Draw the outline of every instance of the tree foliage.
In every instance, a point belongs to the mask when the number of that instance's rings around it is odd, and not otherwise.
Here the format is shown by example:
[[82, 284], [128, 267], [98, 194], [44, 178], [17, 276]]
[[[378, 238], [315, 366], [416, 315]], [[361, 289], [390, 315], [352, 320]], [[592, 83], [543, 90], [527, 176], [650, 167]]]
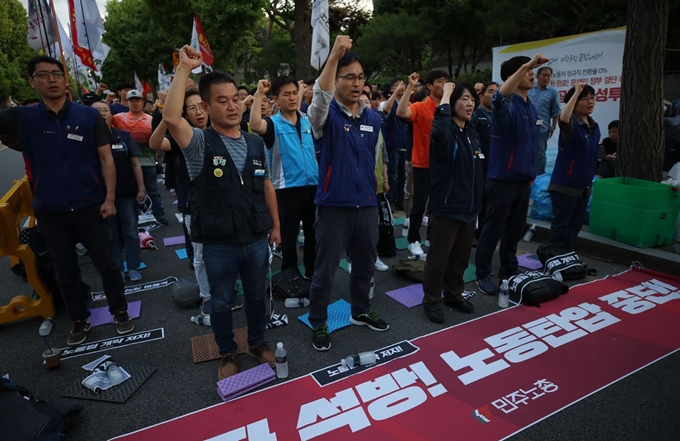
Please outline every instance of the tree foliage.
[[27, 25], [27, 12], [18, 0], [1, 0], [0, 5], [0, 108], [5, 107], [9, 96], [20, 102], [26, 99], [37, 95], [29, 86], [27, 80], [26, 66], [29, 59], [36, 55], [35, 51], [29, 46], [27, 39], [28, 32]]

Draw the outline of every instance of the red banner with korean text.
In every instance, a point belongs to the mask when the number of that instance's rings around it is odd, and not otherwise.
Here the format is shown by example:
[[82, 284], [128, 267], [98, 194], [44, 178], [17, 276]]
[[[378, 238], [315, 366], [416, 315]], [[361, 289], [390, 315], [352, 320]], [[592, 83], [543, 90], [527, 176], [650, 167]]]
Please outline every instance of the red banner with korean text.
[[379, 360], [396, 354], [400, 357], [354, 374], [333, 367], [221, 404], [186, 415], [115, 439], [127, 440], [170, 439], [197, 440], [337, 440], [366, 439], [414, 441], [440, 439], [443, 433], [455, 433], [458, 439], [493, 440], [504, 438], [533, 424], [634, 372], [678, 350], [680, 341], [677, 324], [680, 319], [680, 278], [644, 270], [630, 270], [621, 274], [578, 286], [565, 295], [538, 308], [518, 306], [424, 336], [409, 342], [419, 350], [377, 350]]

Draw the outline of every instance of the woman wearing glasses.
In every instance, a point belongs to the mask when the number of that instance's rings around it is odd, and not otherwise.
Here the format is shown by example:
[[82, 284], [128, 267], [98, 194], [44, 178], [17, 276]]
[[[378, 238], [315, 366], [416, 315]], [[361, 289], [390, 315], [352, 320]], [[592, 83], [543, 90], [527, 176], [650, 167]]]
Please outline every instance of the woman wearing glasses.
[[595, 174], [599, 149], [600, 131], [598, 124], [590, 117], [594, 109], [595, 101], [595, 91], [590, 85], [577, 84], [568, 91], [565, 97], [566, 106], [562, 109], [559, 120], [560, 133], [556, 163], [548, 190], [551, 196], [553, 209], [553, 218], [550, 235], [551, 243], [573, 251], [578, 234], [583, 224], [593, 178]]

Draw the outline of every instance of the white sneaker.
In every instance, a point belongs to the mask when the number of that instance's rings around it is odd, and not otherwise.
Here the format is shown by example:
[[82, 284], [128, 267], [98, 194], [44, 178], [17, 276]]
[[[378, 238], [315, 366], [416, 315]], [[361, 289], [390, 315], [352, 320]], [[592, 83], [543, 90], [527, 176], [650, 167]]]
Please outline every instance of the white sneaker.
[[410, 218], [407, 218], [404, 220], [403, 227], [404, 228], [408, 229], [410, 224]]
[[375, 263], [375, 269], [376, 271], [385, 272], [389, 270], [389, 266], [382, 262], [380, 258], [377, 258], [377, 259]]
[[424, 254], [424, 251], [423, 251], [419, 242], [413, 242], [408, 245], [408, 249], [411, 254], [415, 256], [419, 256]]
[[428, 226], [429, 218], [428, 216], [424, 216], [422, 219], [422, 226]]
[[430, 241], [428, 240], [426, 240], [424, 244], [424, 246], [429, 247], [430, 247]]

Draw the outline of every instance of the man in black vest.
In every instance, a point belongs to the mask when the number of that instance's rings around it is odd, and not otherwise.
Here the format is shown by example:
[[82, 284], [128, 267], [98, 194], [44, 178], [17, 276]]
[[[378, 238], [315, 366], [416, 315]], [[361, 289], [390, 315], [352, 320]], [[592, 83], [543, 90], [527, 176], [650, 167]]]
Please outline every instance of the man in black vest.
[[270, 179], [270, 172], [264, 145], [261, 137], [240, 131], [242, 112], [237, 86], [231, 76], [222, 72], [211, 72], [200, 80], [199, 89], [203, 103], [209, 110], [212, 127], [205, 130], [193, 128], [182, 116], [187, 79], [192, 69], [201, 66], [202, 55], [187, 45], [180, 50], [180, 62], [165, 102], [163, 120], [185, 156], [191, 185], [190, 199], [192, 240], [203, 244], [203, 256], [212, 298], [211, 324], [222, 359], [217, 373], [220, 380], [238, 373], [237, 347], [232, 328], [232, 308], [236, 280], [240, 273], [244, 291], [245, 309], [248, 326], [248, 346], [246, 353], [273, 367], [275, 363], [274, 353], [264, 340], [266, 321], [265, 281], [269, 245], [281, 242], [276, 194]]

